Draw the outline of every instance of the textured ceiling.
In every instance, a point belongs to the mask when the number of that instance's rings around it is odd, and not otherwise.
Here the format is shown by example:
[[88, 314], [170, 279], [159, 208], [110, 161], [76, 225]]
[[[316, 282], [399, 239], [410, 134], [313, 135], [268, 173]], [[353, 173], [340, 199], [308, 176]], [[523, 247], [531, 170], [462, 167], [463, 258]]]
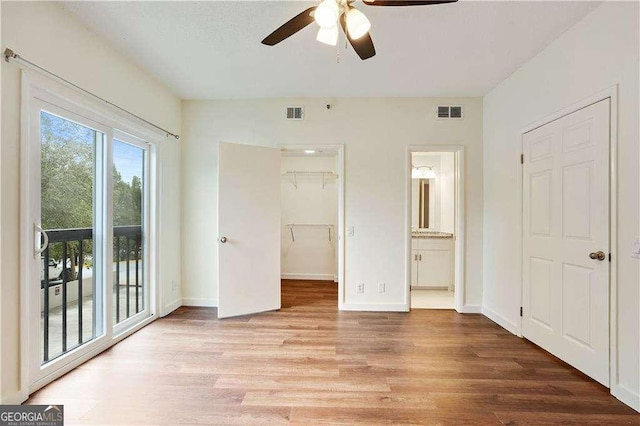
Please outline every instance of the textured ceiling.
[[362, 62], [351, 48], [345, 50], [343, 37], [338, 49], [315, 42], [317, 24], [313, 24], [275, 47], [264, 46], [259, 42], [277, 27], [307, 7], [319, 3], [302, 1], [125, 2], [101, 2], [83, 1], [62, 3], [91, 29], [165, 84], [182, 99], [285, 97], [324, 97], [482, 96], [596, 7], [600, 2], [510, 1], [495, 2], [465, 1], [446, 5], [413, 7], [370, 7], [359, 1], [354, 4], [368, 16], [372, 24], [371, 33], [378, 55]]

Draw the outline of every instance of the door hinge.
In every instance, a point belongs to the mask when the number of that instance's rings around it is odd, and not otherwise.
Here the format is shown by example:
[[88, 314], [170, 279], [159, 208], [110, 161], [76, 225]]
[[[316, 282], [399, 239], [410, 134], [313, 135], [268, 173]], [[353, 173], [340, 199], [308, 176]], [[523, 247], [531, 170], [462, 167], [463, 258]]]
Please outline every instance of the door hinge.
[[520, 317], [523, 317], [523, 307], [520, 307]]
[[523, 164], [524, 164], [524, 154], [521, 154], [520, 157], [520, 163]]

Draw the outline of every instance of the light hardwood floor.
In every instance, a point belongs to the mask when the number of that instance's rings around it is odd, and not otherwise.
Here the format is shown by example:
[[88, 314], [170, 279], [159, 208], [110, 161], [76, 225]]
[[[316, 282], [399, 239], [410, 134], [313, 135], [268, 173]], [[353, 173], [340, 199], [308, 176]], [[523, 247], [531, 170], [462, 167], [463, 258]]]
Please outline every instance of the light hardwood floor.
[[283, 281], [283, 307], [280, 311], [218, 321], [215, 308], [182, 308], [152, 324], [33, 395], [28, 404], [65, 404], [66, 424], [170, 425], [189, 424], [297, 424], [302, 425], [325, 424], [488, 424], [574, 424], [579, 425], [640, 424], [640, 415], [610, 396], [608, 390], [532, 344], [505, 331], [482, 315], [461, 315], [449, 310], [419, 310], [408, 313], [337, 312], [337, 289], [333, 283], [296, 281]]

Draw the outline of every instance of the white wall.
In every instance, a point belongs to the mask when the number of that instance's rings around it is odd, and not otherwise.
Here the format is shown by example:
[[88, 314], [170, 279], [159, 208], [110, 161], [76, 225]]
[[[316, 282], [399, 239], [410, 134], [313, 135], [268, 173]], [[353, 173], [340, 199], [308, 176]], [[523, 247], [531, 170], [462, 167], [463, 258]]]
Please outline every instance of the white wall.
[[456, 185], [455, 178], [455, 153], [441, 153], [441, 160], [440, 180], [441, 184], [440, 205], [441, 212], [440, 231], [455, 234], [455, 189]]
[[[60, 6], [52, 2], [2, 2], [2, 50], [9, 47], [22, 56], [131, 111], [174, 132], [181, 132], [181, 101], [159, 83], [92, 33]], [[19, 176], [20, 70], [17, 64], [2, 62], [2, 123], [1, 164], [2, 201], [1, 224], [2, 233], [1, 248], [3, 255], [0, 261], [2, 281], [1, 331], [2, 339], [2, 380], [0, 387], [2, 401], [6, 403], [19, 401], [20, 339], [19, 332], [20, 314], [19, 291], [20, 275], [18, 249], [21, 242], [19, 238]], [[161, 178], [160, 210], [162, 235], [161, 248], [161, 290], [166, 307], [180, 295], [171, 291], [171, 280], [180, 281], [180, 146], [175, 140], [168, 140], [160, 146]]]
[[517, 269], [520, 251], [518, 233], [517, 175], [521, 172], [519, 157], [521, 150], [521, 128], [578, 101], [614, 85], [619, 84], [618, 112], [618, 246], [611, 248], [618, 261], [618, 336], [618, 377], [612, 377], [612, 389], [615, 395], [640, 409], [640, 322], [639, 261], [630, 257], [632, 243], [639, 236], [639, 132], [638, 82], [639, 18], [638, 2], [606, 2], [559, 38], [484, 97], [484, 252], [483, 279], [484, 285], [483, 312], [512, 331], [518, 330], [521, 295], [521, 278]]
[[[282, 229], [281, 252], [281, 268], [282, 278], [295, 279], [308, 279], [337, 280], [337, 266], [336, 262], [337, 242], [336, 236], [338, 215], [337, 190], [337, 180], [333, 178], [325, 178], [325, 185], [323, 190], [322, 177], [299, 175], [297, 179], [297, 190], [292, 183], [292, 178], [288, 177], [283, 178], [281, 192], [281, 217]], [[282, 172], [293, 171], [325, 171], [336, 172], [336, 157], [282, 157]], [[333, 225], [331, 242], [326, 228], [294, 228], [295, 243], [292, 239], [290, 230], [286, 228], [286, 224], [328, 224]]]
[[[3, 300], [2, 295], [4, 292], [2, 276], [3, 276], [3, 267], [1, 259], [3, 259], [2, 250], [2, 245], [0, 242], [0, 354], [2, 353], [3, 343], [2, 318], [2, 302]], [[2, 212], [4, 204], [2, 195], [3, 193], [2, 188], [3, 184], [2, 173], [2, 162], [0, 159], [0, 241], [3, 241], [2, 225]], [[0, 355], [0, 403], [1, 403], [5, 400], [2, 396], [3, 382], [3, 367], [2, 356]], [[0, 0], [0, 34], [2, 34], [3, 25], [2, 24], [2, 3]], [[2, 81], [3, 71], [4, 67], [0, 64], [0, 82]], [[3, 93], [2, 86], [0, 83], [0, 106], [1, 104], [2, 95]], [[2, 129], [2, 115], [0, 112], [0, 129]], [[0, 132], [0, 143], [3, 138]]]
[[[217, 293], [216, 271], [217, 247], [210, 242], [218, 235], [216, 222], [217, 148], [219, 141], [269, 146], [304, 144], [345, 144], [345, 220], [347, 226], [354, 226], [355, 236], [346, 238], [345, 269], [345, 302], [354, 308], [402, 309], [406, 287], [406, 224], [407, 144], [466, 145], [466, 225], [467, 229], [466, 252], [468, 276], [464, 303], [479, 306], [482, 295], [482, 100], [477, 98], [443, 99], [404, 98], [336, 99], [328, 111], [324, 99], [282, 99], [190, 101], [183, 102], [183, 240], [186, 252], [183, 258], [183, 297], [213, 303]], [[452, 103], [465, 105], [465, 119], [452, 121], [435, 119], [435, 108], [438, 103]], [[285, 121], [284, 114], [286, 105], [305, 105], [305, 121]], [[365, 282], [365, 294], [356, 294], [356, 282]], [[382, 294], [376, 291], [379, 282], [386, 282], [387, 292]]]

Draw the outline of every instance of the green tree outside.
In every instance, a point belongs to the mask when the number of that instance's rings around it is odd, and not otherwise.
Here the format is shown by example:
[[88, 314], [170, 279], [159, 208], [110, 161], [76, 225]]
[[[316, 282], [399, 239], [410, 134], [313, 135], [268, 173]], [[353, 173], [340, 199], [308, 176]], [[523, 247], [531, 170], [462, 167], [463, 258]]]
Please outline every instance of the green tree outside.
[[[94, 171], [97, 141], [103, 135], [94, 130], [42, 111], [41, 116], [41, 203], [42, 225], [44, 230], [87, 228], [93, 228], [93, 195], [95, 186]], [[129, 183], [124, 181], [121, 174], [114, 165], [113, 170], [113, 200], [114, 226], [142, 225], [142, 183], [140, 177], [134, 176]], [[67, 263], [71, 263], [68, 279], [76, 279], [78, 263], [83, 264], [93, 252], [93, 241], [83, 241], [83, 259], [78, 259], [78, 242], [69, 242], [67, 252]], [[61, 261], [63, 256], [61, 243], [53, 243], [49, 250], [50, 258]]]

